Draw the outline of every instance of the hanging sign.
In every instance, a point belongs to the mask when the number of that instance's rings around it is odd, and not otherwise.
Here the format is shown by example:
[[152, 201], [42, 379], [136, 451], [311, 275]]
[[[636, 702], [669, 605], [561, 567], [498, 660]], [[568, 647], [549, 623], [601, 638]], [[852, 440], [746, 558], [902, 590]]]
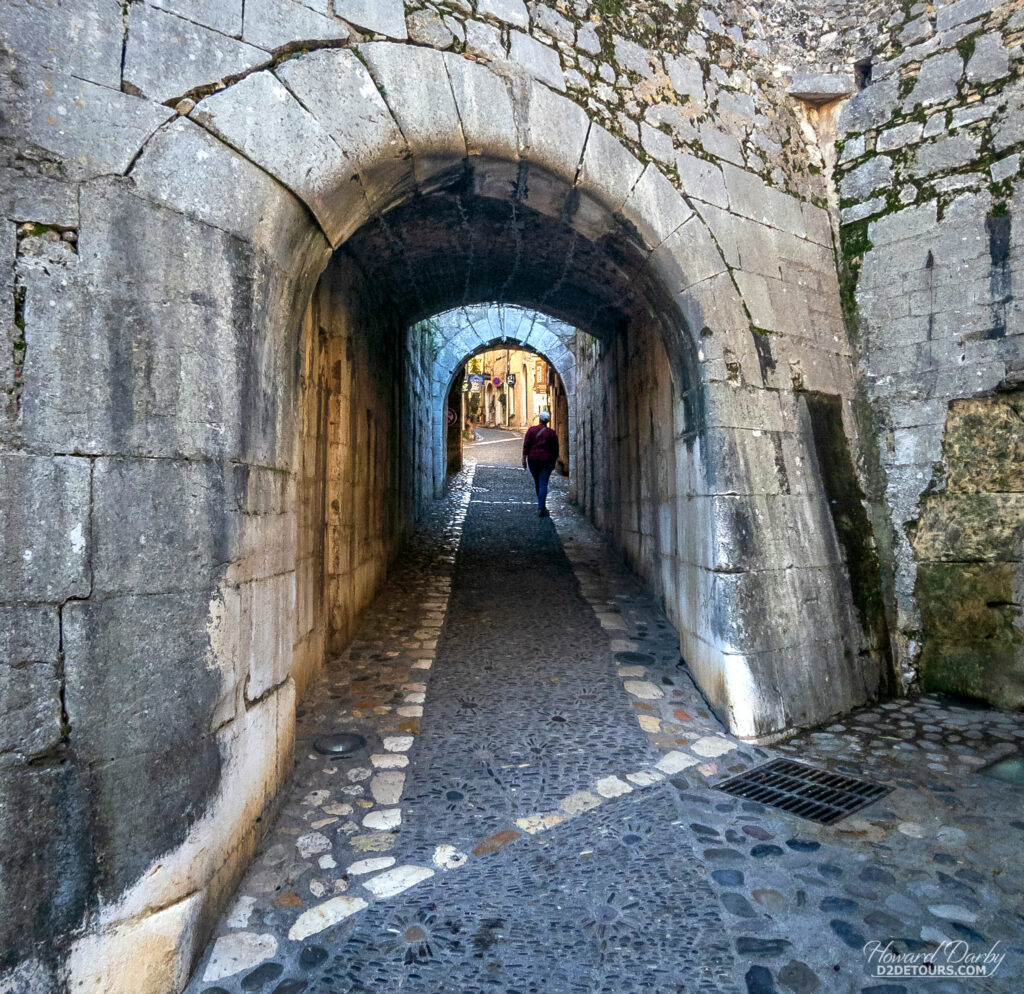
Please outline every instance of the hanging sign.
[[482, 390], [484, 382], [484, 375], [477, 373], [471, 373], [468, 377], [470, 385], [470, 390], [473, 392], [479, 392]]

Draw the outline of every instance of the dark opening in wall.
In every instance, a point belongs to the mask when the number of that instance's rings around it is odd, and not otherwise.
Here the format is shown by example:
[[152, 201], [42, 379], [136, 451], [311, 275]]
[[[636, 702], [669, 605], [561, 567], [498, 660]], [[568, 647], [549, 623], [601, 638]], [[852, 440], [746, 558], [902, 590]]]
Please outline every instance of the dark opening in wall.
[[854, 71], [855, 83], [858, 90], [863, 90], [871, 83], [872, 77], [872, 59], [869, 57], [857, 60], [854, 64]]

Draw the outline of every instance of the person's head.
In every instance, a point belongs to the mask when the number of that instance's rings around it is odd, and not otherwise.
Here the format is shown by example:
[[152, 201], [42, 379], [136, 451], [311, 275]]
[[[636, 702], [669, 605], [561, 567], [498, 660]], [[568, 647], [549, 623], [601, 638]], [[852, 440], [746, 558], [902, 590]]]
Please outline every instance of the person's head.
[[539, 414], [539, 420], [542, 425], [547, 425], [550, 421], [550, 412], [544, 411]]

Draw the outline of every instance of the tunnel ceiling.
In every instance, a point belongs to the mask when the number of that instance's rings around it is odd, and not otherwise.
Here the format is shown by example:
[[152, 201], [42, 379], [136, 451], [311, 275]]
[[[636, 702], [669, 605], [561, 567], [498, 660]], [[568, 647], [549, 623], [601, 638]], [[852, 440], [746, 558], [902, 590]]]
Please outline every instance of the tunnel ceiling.
[[641, 253], [630, 244], [625, 232], [591, 241], [565, 221], [550, 217], [517, 202], [446, 191], [416, 197], [367, 223], [340, 249], [353, 257], [366, 275], [369, 291], [395, 309], [399, 322], [407, 324], [452, 308], [487, 301], [498, 301], [540, 310], [603, 338], [625, 326], [634, 315], [664, 310], [668, 302], [648, 274]]

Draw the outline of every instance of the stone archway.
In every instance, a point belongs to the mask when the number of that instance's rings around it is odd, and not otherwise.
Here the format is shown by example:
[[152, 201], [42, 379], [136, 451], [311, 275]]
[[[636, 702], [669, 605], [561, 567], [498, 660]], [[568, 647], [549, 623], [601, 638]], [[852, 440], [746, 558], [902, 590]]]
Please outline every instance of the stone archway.
[[434, 493], [439, 496], [444, 484], [444, 470], [441, 455], [444, 451], [444, 427], [443, 410], [453, 383], [459, 371], [470, 358], [492, 349], [524, 349], [541, 357], [558, 373], [565, 390], [567, 410], [564, 443], [574, 436], [576, 414], [574, 402], [576, 381], [574, 352], [572, 348], [575, 329], [561, 321], [517, 307], [510, 308], [484, 305], [475, 305], [440, 314], [435, 318], [441, 334], [433, 369], [431, 403], [434, 414], [433, 442], [434, 460]]
[[[778, 489], [778, 464], [814, 460], [792, 385], [764, 389], [779, 359], [757, 337], [733, 271], [703, 215], [658, 167], [640, 162], [577, 104], [522, 74], [506, 77], [458, 56], [387, 42], [304, 53], [207, 96], [141, 144], [125, 178], [98, 178], [83, 187], [77, 263], [46, 340], [31, 343], [42, 388], [25, 398], [25, 429], [34, 446], [93, 456], [92, 585], [63, 618], [73, 756], [59, 788], [77, 797], [66, 845], [89, 840], [69, 861], [82, 883], [68, 917], [86, 928], [71, 952], [71, 977], [87, 989], [113, 991], [128, 962], [135, 992], [186, 970], [195, 944], [249, 857], [288, 771], [296, 690], [327, 638], [314, 624], [300, 650], [294, 619], [303, 596], [294, 550], [301, 468], [303, 353], [318, 332], [309, 297], [333, 257], [338, 281], [363, 281], [362, 304], [384, 306], [405, 323], [457, 304], [493, 299], [539, 307], [593, 330], [601, 346], [587, 361], [589, 402], [595, 409], [626, 410], [623, 437], [636, 441], [636, 492], [609, 492], [605, 527], [658, 589], [683, 637], [682, 651], [716, 710], [736, 733], [754, 738], [850, 706], [878, 692], [883, 662], [857, 653], [876, 648], [857, 613], [817, 470]], [[110, 808], [111, 797], [156, 781], [164, 796], [136, 817]], [[621, 478], [631, 453], [590, 445], [591, 479]], [[479, 270], [456, 265], [451, 239], [469, 202], [479, 209], [465, 221]], [[825, 363], [801, 381], [807, 391], [849, 375]], [[639, 352], [655, 358], [663, 377], [645, 380]], [[47, 355], [74, 344], [75, 365]], [[526, 238], [536, 265], [516, 267]], [[146, 495], [120, 519], [124, 495]], [[659, 417], [638, 398], [656, 396]]]

